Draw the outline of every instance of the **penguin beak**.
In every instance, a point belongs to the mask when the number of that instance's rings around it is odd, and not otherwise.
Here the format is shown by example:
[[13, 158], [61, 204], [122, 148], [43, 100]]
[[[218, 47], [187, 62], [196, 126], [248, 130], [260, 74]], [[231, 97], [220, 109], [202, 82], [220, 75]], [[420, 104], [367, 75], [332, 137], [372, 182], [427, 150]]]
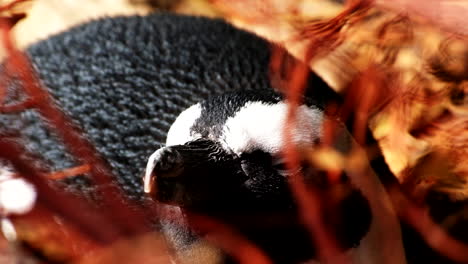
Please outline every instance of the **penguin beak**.
[[144, 191], [160, 202], [171, 204], [179, 206], [190, 207], [195, 205], [200, 206], [213, 203], [213, 200], [225, 198], [224, 192], [234, 191], [235, 187], [241, 185], [241, 180], [237, 171], [240, 171], [240, 164], [233, 155], [228, 154], [218, 143], [204, 139], [199, 139], [180, 145], [169, 146], [159, 149], [150, 156], [147, 164], [144, 179]]
[[144, 193], [152, 193], [156, 192], [155, 180], [156, 176], [161, 179], [175, 178], [181, 174], [183, 170], [183, 165], [184, 161], [178, 149], [180, 149], [180, 146], [173, 146], [169, 147], [164, 147], [159, 149], [150, 156], [148, 160], [145, 172], [144, 180]]
[[185, 175], [184, 170], [186, 159], [182, 155], [190, 156], [190, 153], [184, 153], [184, 145], [176, 145], [178, 146], [163, 147], [152, 154], [148, 160], [144, 180], [144, 191], [150, 194], [158, 200], [169, 203], [182, 203], [183, 197]]
[[149, 194], [150, 193], [153, 191], [152, 187], [154, 183], [153, 170], [155, 166], [155, 164], [157, 160], [158, 152], [163, 149], [162, 148], [154, 152], [149, 158], [146, 167], [144, 178], [143, 177], [144, 192]]

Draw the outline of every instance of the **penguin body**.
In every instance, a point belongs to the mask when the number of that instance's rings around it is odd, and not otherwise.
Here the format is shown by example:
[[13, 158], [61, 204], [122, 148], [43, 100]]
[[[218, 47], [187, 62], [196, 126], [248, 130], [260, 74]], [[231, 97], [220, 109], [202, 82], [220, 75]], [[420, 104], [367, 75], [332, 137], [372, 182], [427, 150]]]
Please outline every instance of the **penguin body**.
[[[42, 83], [49, 91], [59, 106], [72, 118], [94, 145], [103, 158], [108, 161], [120, 185], [131, 199], [141, 199], [143, 192], [141, 179], [148, 156], [164, 143], [168, 129], [182, 110], [212, 94], [217, 94], [232, 90], [270, 88], [268, 78], [269, 44], [253, 35], [236, 29], [220, 20], [164, 14], [155, 15], [106, 18], [81, 25], [30, 46], [27, 51]], [[29, 149], [46, 160], [51, 170], [58, 170], [78, 165], [62, 144], [33, 109], [19, 115], [1, 115], [2, 130], [21, 135]], [[68, 180], [69, 185], [82, 192], [88, 181], [84, 176]], [[15, 89], [14, 82], [10, 90]]]

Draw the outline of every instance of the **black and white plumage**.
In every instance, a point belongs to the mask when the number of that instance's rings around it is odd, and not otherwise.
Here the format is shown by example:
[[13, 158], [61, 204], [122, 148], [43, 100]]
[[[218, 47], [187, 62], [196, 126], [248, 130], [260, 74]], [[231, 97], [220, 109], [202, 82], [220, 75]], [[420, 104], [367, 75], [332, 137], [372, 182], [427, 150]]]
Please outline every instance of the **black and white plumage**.
[[[283, 127], [286, 116], [287, 106], [280, 95], [271, 90], [258, 89], [260, 90], [227, 92], [196, 104], [183, 111], [175, 121], [169, 130], [165, 147], [159, 149], [150, 156], [146, 169], [145, 180], [145, 190], [149, 193], [152, 173], [159, 175], [158, 179], [163, 179], [162, 175], [166, 175], [170, 178], [175, 177], [179, 174], [193, 174], [198, 176], [211, 175], [213, 179], [202, 184], [207, 185], [213, 183], [212, 188], [216, 189], [215, 179], [220, 179], [222, 186], [229, 186], [229, 177], [218, 177], [215, 173], [229, 172], [232, 176], [232, 186], [239, 184], [245, 184], [249, 185], [247, 192], [255, 192], [258, 188], [259, 194], [254, 196], [260, 200], [262, 195], [259, 190], [264, 189], [268, 192], [274, 192], [275, 188], [284, 190], [285, 185], [284, 176], [285, 170], [281, 155], [283, 144]], [[298, 111], [298, 125], [293, 139], [295, 143], [310, 146], [320, 139], [323, 111], [313, 106], [302, 105]], [[203, 166], [204, 173], [197, 174], [194, 170], [199, 166]], [[216, 170], [219, 165], [219, 172], [209, 172], [210, 164]], [[262, 175], [262, 180], [257, 182], [253, 175]], [[285, 199], [276, 199], [275, 206]], [[192, 202], [196, 195], [187, 198]], [[205, 193], [196, 191], [201, 195]], [[216, 198], [211, 201], [217, 202]]]
[[[122, 17], [102, 19], [81, 25], [32, 45], [26, 50], [43, 84], [47, 88], [59, 105], [76, 123], [93, 143], [99, 152], [110, 164], [118, 182], [132, 199], [141, 199], [143, 192], [141, 178], [148, 156], [164, 143], [168, 129], [182, 110], [210, 95], [232, 90], [268, 88], [269, 44], [253, 35], [237, 30], [220, 20], [164, 14]], [[77, 165], [60, 142], [41, 120], [35, 111], [29, 111], [20, 115], [2, 115], [2, 130], [22, 135], [30, 150], [44, 157], [53, 171]], [[87, 179], [81, 177], [72, 180], [77, 188], [82, 189]]]
[[[163, 170], [169, 182], [158, 182], [162, 177], [156, 177], [158, 200], [186, 206], [195, 211], [213, 216], [234, 226], [283, 264], [305, 261], [314, 256], [311, 239], [298, 222], [294, 201], [291, 196], [278, 154], [281, 147], [281, 121], [285, 113], [285, 105], [280, 95], [272, 92], [268, 74], [269, 44], [253, 35], [233, 28], [222, 21], [165, 14], [156, 14], [144, 17], [137, 16], [101, 19], [75, 28], [37, 43], [27, 50], [43, 84], [47, 87], [56, 101], [72, 118], [111, 166], [119, 184], [130, 197], [137, 200], [143, 197], [143, 188], [140, 176], [145, 172], [147, 158], [151, 156], [147, 171], [162, 175]], [[34, 109], [18, 115], [0, 116], [3, 129], [21, 134], [29, 149], [45, 158], [53, 170], [76, 165], [61, 143], [40, 119]], [[349, 188], [352, 205], [343, 204], [341, 221], [334, 226], [344, 249], [360, 244], [360, 240], [374, 224], [369, 222], [375, 217], [363, 192], [347, 177], [343, 177], [343, 184]], [[303, 119], [296, 134], [298, 144], [314, 144], [320, 137], [320, 124], [324, 116], [320, 108], [335, 96], [321, 80], [312, 74], [310, 80], [314, 93], [300, 109], [299, 117]], [[276, 225], [256, 228], [251, 219], [260, 211], [259, 224], [275, 215], [286, 217]], [[94, 190], [95, 186], [89, 186], [85, 177], [79, 176], [67, 182], [77, 191]], [[181, 234], [176, 230], [173, 234], [182, 246], [197, 239], [196, 233]], [[173, 189], [170, 177], [183, 175], [184, 182]], [[163, 145], [168, 131], [167, 145], [179, 146], [164, 148], [152, 155], [155, 150]], [[274, 115], [276, 122], [268, 122], [264, 114]], [[252, 226], [243, 224], [247, 220]]]
[[[188, 211], [209, 216], [234, 227], [273, 258], [276, 263], [300, 263], [314, 258], [316, 253], [311, 237], [299, 219], [296, 203], [288, 185], [290, 176], [282, 161], [283, 138], [283, 128], [287, 113], [287, 104], [280, 95], [271, 90], [259, 90], [230, 92], [215, 96], [192, 106], [180, 114], [169, 131], [165, 147], [161, 148], [151, 155], [148, 161], [145, 179], [145, 189], [148, 193], [153, 189], [154, 197], [162, 202], [176, 205]], [[351, 183], [347, 177], [343, 175], [341, 184], [334, 186], [329, 185], [323, 172], [307, 166], [305, 162], [302, 170], [307, 184], [311, 185], [327, 194], [326, 190], [339, 186], [346, 189], [348, 194], [336, 207], [334, 222], [330, 227], [343, 249], [355, 248], [368, 231], [372, 218], [368, 202], [359, 189]], [[299, 146], [312, 146], [320, 141], [322, 123], [325, 118], [323, 110], [313, 105], [303, 104], [297, 110], [297, 125], [294, 130], [292, 141]]]

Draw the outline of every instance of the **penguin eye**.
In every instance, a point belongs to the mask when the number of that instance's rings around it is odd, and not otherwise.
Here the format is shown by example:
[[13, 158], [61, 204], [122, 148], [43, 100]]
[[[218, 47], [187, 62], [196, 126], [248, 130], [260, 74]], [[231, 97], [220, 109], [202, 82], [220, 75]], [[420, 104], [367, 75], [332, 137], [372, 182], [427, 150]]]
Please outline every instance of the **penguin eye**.
[[276, 155], [278, 156], [273, 156], [272, 161], [272, 167], [281, 175], [285, 177], [287, 177], [300, 173], [304, 173], [304, 164], [301, 164], [301, 166], [293, 171], [289, 170], [287, 164], [287, 162], [283, 155]]
[[273, 157], [272, 164], [273, 169], [275, 169], [279, 174], [283, 176], [287, 176], [291, 174], [287, 168], [286, 161], [282, 156], [280, 157]]
[[259, 173], [266, 173], [270, 174], [272, 173], [276, 173], [282, 176], [287, 177], [302, 170], [300, 167], [297, 172], [291, 172], [288, 168], [286, 161], [282, 155], [273, 155], [269, 153], [259, 150], [248, 153], [244, 153], [240, 155], [241, 165], [244, 172], [248, 175], [256, 175]]
[[240, 158], [242, 170], [248, 175], [250, 176], [267, 173], [271, 173], [272, 165], [272, 157], [269, 153], [259, 150], [254, 150], [256, 151], [246, 153], [242, 153], [239, 158]]

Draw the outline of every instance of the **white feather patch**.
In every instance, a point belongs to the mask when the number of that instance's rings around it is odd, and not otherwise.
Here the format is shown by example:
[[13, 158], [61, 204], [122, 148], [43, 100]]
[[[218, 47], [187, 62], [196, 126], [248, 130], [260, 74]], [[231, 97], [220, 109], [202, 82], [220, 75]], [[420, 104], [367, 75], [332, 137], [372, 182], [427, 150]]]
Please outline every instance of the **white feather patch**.
[[[284, 141], [283, 134], [288, 108], [287, 103], [283, 102], [276, 104], [270, 104], [259, 102], [249, 102], [232, 117], [227, 120], [224, 129], [222, 142], [225, 147], [237, 154], [248, 152], [258, 149], [274, 154], [279, 153], [283, 147]], [[293, 132], [293, 142], [298, 145], [311, 145], [321, 134], [321, 128], [324, 116], [322, 111], [316, 108], [301, 105], [297, 110], [297, 124]]]
[[194, 125], [195, 121], [200, 117], [202, 109], [199, 103], [190, 107], [182, 112], [177, 118], [170, 128], [168, 132], [166, 142], [166, 146], [177, 145], [183, 144], [194, 139], [190, 132], [190, 128]]
[[[191, 128], [195, 123], [196, 120], [200, 117], [202, 109], [201, 110], [200, 102], [190, 107], [185, 110], [179, 115], [171, 126], [168, 132], [166, 140], [166, 146], [170, 146], [179, 145], [183, 144], [194, 139], [194, 137], [191, 132]], [[145, 172], [144, 181], [144, 193], [150, 193], [153, 179], [152, 174], [155, 164], [159, 159], [161, 155], [161, 151], [165, 148], [163, 147], [154, 152], [148, 159]]]

